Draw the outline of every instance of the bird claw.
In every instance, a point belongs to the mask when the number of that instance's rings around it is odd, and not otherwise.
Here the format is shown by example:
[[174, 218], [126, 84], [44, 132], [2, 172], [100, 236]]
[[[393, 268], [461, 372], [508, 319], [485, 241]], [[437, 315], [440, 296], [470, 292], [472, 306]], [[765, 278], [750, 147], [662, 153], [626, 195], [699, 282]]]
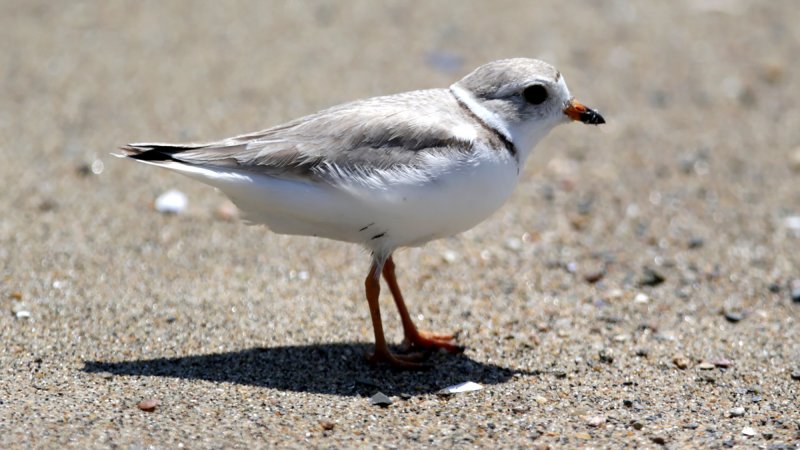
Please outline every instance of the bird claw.
[[411, 335], [407, 335], [403, 341], [404, 349], [411, 350], [422, 349], [426, 351], [431, 351], [441, 349], [451, 354], [462, 354], [466, 347], [452, 343], [455, 339], [455, 334], [440, 334], [421, 331], [417, 331]]

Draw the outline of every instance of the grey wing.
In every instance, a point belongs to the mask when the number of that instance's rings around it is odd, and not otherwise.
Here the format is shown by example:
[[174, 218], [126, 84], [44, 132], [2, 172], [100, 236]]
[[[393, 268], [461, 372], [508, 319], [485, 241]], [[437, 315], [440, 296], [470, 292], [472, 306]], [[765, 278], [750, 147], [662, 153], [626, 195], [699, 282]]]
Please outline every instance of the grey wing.
[[329, 181], [343, 171], [355, 171], [365, 174], [375, 171], [424, 164], [423, 154], [439, 152], [470, 152], [474, 142], [452, 134], [453, 128], [471, 120], [447, 90], [428, 90], [369, 99], [337, 106], [276, 127], [207, 144], [133, 144], [123, 147], [126, 156], [145, 161], [177, 161], [185, 164], [224, 167], [263, 173], [271, 176], [312, 178], [317, 181]]

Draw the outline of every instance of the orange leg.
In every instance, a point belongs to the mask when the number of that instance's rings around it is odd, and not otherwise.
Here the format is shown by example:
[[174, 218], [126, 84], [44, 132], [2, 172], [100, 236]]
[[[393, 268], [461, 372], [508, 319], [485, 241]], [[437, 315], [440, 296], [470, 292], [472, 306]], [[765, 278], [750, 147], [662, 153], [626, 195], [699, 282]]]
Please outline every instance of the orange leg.
[[386, 363], [395, 368], [402, 369], [424, 369], [429, 367], [416, 361], [420, 359], [419, 355], [396, 355], [391, 352], [387, 345], [383, 331], [379, 304], [380, 282], [377, 265], [374, 262], [365, 281], [366, 295], [369, 306], [375, 337], [375, 352], [368, 356], [369, 360], [376, 363], [381, 362]]
[[413, 349], [443, 349], [450, 353], [460, 353], [464, 351], [464, 347], [453, 344], [454, 336], [451, 334], [440, 334], [430, 333], [418, 330], [411, 319], [407, 309], [395, 276], [395, 266], [391, 255], [386, 261], [383, 267], [383, 275], [390, 289], [401, 318], [404, 331], [405, 343]]

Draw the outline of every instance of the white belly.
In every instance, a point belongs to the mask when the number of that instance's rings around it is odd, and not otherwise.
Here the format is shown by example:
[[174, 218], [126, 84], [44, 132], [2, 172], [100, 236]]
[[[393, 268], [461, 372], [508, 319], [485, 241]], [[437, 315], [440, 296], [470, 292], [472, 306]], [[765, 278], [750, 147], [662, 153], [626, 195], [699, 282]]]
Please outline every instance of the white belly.
[[171, 168], [219, 188], [237, 204], [249, 222], [265, 224], [276, 233], [316, 236], [362, 244], [374, 251], [390, 251], [398, 247], [420, 245], [428, 241], [460, 233], [473, 227], [485, 219], [503, 204], [513, 191], [518, 179], [518, 166], [515, 158], [504, 150], [483, 149], [471, 155], [462, 155], [456, 160], [432, 155], [424, 166], [424, 172], [417, 169], [400, 172], [396, 171], [367, 176], [343, 174], [332, 184], [275, 178], [246, 172], [183, 166]]

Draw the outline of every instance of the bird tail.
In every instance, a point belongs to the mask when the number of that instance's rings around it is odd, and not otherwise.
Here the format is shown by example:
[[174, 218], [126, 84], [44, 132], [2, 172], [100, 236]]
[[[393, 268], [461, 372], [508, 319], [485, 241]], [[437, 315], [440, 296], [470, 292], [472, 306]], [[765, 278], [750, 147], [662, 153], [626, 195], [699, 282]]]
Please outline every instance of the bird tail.
[[155, 143], [133, 143], [120, 147], [121, 153], [114, 156], [126, 157], [142, 161], [157, 162], [162, 161], [170, 161], [183, 162], [176, 158], [175, 155], [190, 150], [196, 150], [206, 146], [201, 144], [177, 144]]

